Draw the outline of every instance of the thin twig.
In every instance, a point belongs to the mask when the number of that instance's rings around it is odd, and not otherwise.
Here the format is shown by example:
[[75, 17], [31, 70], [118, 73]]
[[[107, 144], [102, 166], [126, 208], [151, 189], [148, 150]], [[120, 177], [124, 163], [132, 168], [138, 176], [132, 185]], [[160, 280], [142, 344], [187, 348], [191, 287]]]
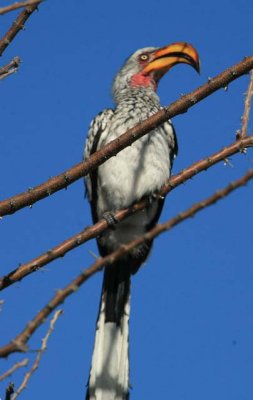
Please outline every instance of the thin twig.
[[42, 340], [42, 345], [38, 353], [34, 363], [30, 371], [27, 372], [20, 386], [17, 390], [12, 397], [12, 400], [15, 400], [19, 395], [27, 386], [28, 382], [30, 379], [33, 373], [38, 369], [41, 358], [43, 353], [47, 348], [47, 344], [48, 340], [54, 329], [55, 324], [59, 317], [62, 313], [63, 311], [61, 310], [57, 310], [54, 315], [51, 321], [50, 322], [50, 326], [48, 331], [46, 335]]
[[8, 72], [10, 72], [8, 71], [14, 68], [17, 68], [19, 65], [21, 61], [19, 57], [14, 57], [8, 64], [0, 68], [0, 75], [2, 75]]
[[[58, 258], [63, 257], [68, 252], [102, 233], [108, 226], [108, 225], [104, 218], [94, 225], [85, 229], [46, 252], [26, 263], [21, 265], [6, 275], [0, 278], [0, 290], [4, 289], [18, 281], [22, 280], [26, 276], [40, 269], [47, 264]], [[206, 170], [215, 164], [231, 156], [236, 153], [243, 151], [245, 148], [253, 146], [253, 136], [250, 136], [240, 141], [236, 141], [227, 147], [195, 163], [178, 174], [173, 176], [163, 187], [158, 195], [165, 196], [173, 189], [202, 171]], [[146, 206], [146, 199], [144, 199], [129, 208], [117, 211], [115, 216], [119, 222], [124, 219], [129, 215], [141, 210]]]
[[17, 71], [21, 61], [19, 57], [14, 57], [12, 61], [6, 65], [0, 68], [0, 80], [4, 79], [5, 78], [9, 75], [14, 73]]
[[27, 365], [29, 363], [29, 359], [27, 358], [26, 358], [21, 361], [16, 363], [8, 370], [0, 376], [0, 381], [2, 381], [13, 374], [16, 370]]
[[214, 78], [208, 80], [208, 82], [187, 95], [184, 96], [169, 106], [162, 109], [142, 123], [137, 125], [116, 139], [112, 141], [100, 150], [92, 155], [87, 161], [77, 164], [70, 169], [50, 179], [46, 182], [33, 188], [31, 188], [27, 191], [7, 199], [0, 202], [0, 216], [11, 214], [24, 207], [29, 206], [38, 201], [66, 187], [95, 169], [100, 165], [126, 147], [129, 146], [138, 139], [146, 134], [159, 125], [171, 118], [186, 111], [197, 103], [221, 88], [225, 87], [234, 80], [247, 73], [253, 66], [253, 55], [243, 59], [240, 63], [229, 68]]
[[158, 224], [152, 229], [144, 235], [122, 246], [117, 250], [105, 257], [101, 257], [87, 269], [86, 269], [68, 285], [64, 289], [57, 291], [56, 295], [47, 303], [45, 307], [40, 310], [33, 320], [29, 322], [25, 328], [16, 338], [6, 345], [0, 348], [0, 357], [5, 357], [14, 352], [21, 352], [27, 350], [27, 343], [31, 336], [56, 307], [63, 303], [67, 297], [78, 290], [80, 286], [92, 276], [106, 266], [114, 262], [128, 252], [145, 242], [153, 239], [162, 233], [171, 229], [185, 220], [190, 218], [200, 211], [222, 199], [238, 188], [247, 184], [248, 181], [253, 178], [253, 171], [249, 171], [248, 173], [239, 179], [231, 183], [226, 187], [206, 199], [195, 204], [168, 221], [164, 223]]
[[11, 75], [17, 71], [17, 67], [16, 69], [13, 69], [2, 75], [0, 75], [0, 80], [2, 80], [6, 78], [10, 75]]
[[245, 138], [247, 136], [247, 132], [249, 119], [251, 105], [251, 101], [253, 93], [253, 70], [250, 71], [250, 76], [249, 83], [245, 99], [245, 105], [244, 112], [242, 118], [242, 125], [240, 135], [241, 138]]
[[10, 5], [3, 7], [0, 8], [0, 15], [2, 15], [11, 11], [17, 10], [17, 9], [32, 5], [36, 4], [37, 5], [44, 0], [27, 0], [29, 1], [18, 2], [18, 3], [16, 2]]
[[36, 9], [37, 9], [39, 1], [38, 3], [31, 5], [27, 6], [18, 16], [9, 29], [5, 34], [0, 41], [0, 57], [6, 49], [13, 40], [17, 34], [20, 30], [24, 29], [24, 25], [27, 20]]

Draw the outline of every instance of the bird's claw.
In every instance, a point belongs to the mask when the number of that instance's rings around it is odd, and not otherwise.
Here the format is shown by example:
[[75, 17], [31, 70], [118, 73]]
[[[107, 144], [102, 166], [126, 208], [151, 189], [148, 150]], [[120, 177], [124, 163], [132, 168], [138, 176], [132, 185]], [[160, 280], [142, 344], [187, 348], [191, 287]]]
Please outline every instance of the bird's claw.
[[156, 200], [164, 199], [165, 198], [161, 196], [158, 192], [156, 192], [149, 194], [147, 197], [148, 205], [152, 205], [152, 203]]
[[105, 219], [105, 220], [110, 228], [115, 229], [116, 226], [118, 222], [118, 220], [115, 215], [115, 213], [111, 212], [106, 212], [104, 213], [102, 218]]

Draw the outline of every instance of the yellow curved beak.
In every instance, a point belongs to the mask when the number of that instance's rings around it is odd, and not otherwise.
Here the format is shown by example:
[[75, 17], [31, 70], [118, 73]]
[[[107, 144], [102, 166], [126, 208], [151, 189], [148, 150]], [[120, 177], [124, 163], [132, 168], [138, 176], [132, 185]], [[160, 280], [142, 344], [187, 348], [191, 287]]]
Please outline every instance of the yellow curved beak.
[[195, 48], [191, 45], [185, 42], [177, 42], [161, 48], [153, 52], [151, 60], [144, 68], [143, 71], [146, 74], [157, 71], [160, 77], [170, 69], [170, 68], [179, 63], [185, 63], [191, 65], [198, 73], [200, 70], [200, 61], [199, 56]]

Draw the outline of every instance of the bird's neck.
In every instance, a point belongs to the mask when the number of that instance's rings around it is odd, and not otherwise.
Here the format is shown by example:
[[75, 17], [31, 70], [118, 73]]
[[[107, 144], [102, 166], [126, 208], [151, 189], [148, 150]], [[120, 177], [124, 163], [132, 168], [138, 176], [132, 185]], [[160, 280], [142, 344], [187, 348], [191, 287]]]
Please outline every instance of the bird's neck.
[[124, 106], [128, 104], [134, 105], [141, 104], [145, 107], [149, 108], [149, 105], [153, 107], [158, 108], [160, 107], [160, 100], [158, 96], [154, 90], [150, 87], [144, 87], [138, 86], [134, 87], [130, 86], [126, 88], [125, 88], [117, 93], [114, 97], [115, 102], [118, 108], [119, 107]]

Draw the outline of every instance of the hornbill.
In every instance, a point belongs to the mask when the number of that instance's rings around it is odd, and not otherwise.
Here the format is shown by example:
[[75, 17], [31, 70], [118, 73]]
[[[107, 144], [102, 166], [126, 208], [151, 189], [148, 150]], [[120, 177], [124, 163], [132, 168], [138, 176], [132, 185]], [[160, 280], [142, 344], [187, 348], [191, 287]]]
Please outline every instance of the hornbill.
[[[120, 246], [143, 234], [157, 223], [163, 206], [164, 200], [155, 194], [169, 178], [173, 160], [177, 153], [177, 142], [172, 123], [168, 120], [123, 150], [90, 173], [85, 180], [88, 197], [94, 223], [103, 217], [109, 222], [109, 228], [97, 238], [100, 255], [104, 256], [115, 250]], [[149, 254], [153, 241], [148, 241], [105, 268], [103, 284], [95, 338], [95, 342], [87, 391], [86, 400], [124, 400], [129, 398], [129, 370], [128, 347], [130, 300], [130, 276], [136, 273]], [[161, 107], [156, 91], [159, 80], [171, 67], [179, 63], [187, 63], [199, 72], [199, 59], [197, 51], [188, 43], [179, 42], [160, 48], [149, 47], [138, 50], [129, 57], [114, 79], [112, 91], [115, 104], [115, 109], [106, 109], [96, 116], [91, 123], [84, 151], [85, 160], [97, 150], [158, 111]], [[149, 197], [147, 208], [117, 223], [114, 217], [114, 212], [119, 209], [128, 207], [145, 196]]]

